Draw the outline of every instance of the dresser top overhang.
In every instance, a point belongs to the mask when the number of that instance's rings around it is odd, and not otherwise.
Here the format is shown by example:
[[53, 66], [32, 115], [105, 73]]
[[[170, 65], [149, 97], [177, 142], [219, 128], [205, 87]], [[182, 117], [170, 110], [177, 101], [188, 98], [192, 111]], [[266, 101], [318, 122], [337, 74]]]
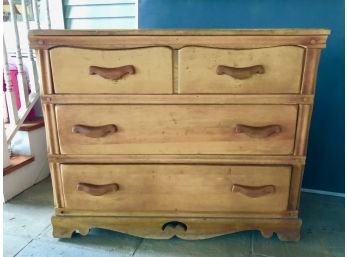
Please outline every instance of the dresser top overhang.
[[[175, 49], [179, 49], [184, 46], [191, 45], [196, 45], [216, 47], [229, 47], [244, 48], [241, 45], [241, 39], [246, 48], [259, 47], [267, 47], [283, 45], [297, 45], [310, 48], [325, 48], [327, 38], [330, 33], [329, 29], [225, 29], [211, 29], [159, 30], [153, 30], [148, 30], [31, 30], [29, 34], [30, 47], [34, 49], [48, 49], [60, 46], [70, 46], [90, 48], [103, 48], [107, 49], [122, 48], [128, 48], [146, 46], [169, 46]], [[218, 36], [220, 40], [216, 40]], [[214, 40], [211, 39], [214, 35]]]

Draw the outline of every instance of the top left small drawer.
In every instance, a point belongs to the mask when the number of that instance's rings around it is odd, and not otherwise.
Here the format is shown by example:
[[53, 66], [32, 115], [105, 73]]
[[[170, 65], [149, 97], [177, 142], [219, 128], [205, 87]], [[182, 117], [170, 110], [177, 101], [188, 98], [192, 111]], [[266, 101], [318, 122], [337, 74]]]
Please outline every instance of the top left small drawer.
[[172, 66], [172, 50], [166, 47], [152, 47], [135, 49], [117, 50], [104, 50], [84, 49], [68, 47], [60, 47], [50, 50], [51, 66], [55, 93], [72, 94], [172, 94], [173, 69]]

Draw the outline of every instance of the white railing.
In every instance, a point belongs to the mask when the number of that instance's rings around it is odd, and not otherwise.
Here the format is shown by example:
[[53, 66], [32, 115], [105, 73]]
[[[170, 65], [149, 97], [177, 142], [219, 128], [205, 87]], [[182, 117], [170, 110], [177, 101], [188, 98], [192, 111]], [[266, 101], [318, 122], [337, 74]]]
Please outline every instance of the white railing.
[[[11, 27], [10, 31], [4, 31], [4, 33], [12, 33], [12, 35], [3, 34], [3, 56], [4, 70], [3, 70], [6, 89], [4, 96], [4, 103], [6, 107], [4, 107], [4, 121], [7, 122], [5, 131], [7, 144], [9, 143], [22, 124], [29, 113], [39, 98], [39, 87], [38, 72], [36, 62], [36, 58], [33, 51], [29, 48], [29, 44], [22, 38], [26, 38], [30, 29], [39, 29], [41, 28], [38, 4], [37, 0], [21, 0], [20, 6], [22, 11], [22, 21], [17, 21], [17, 15], [18, 11], [14, 2], [14, 0], [9, 0], [4, 2], [5, 5], [8, 1], [10, 8], [10, 17]], [[18, 72], [17, 78], [20, 103], [20, 109], [17, 108], [16, 97], [11, 79], [9, 65], [9, 59], [10, 57], [6, 43], [5, 37], [13, 37], [15, 41], [10, 43], [16, 46], [14, 50], [15, 53], [16, 65]], [[47, 21], [47, 28], [50, 29], [50, 20], [48, 0], [41, 0], [41, 4], [46, 6], [45, 10]], [[27, 7], [32, 6], [33, 18], [34, 22], [29, 22]], [[23, 54], [24, 53], [27, 58], [26, 69], [24, 69]], [[19, 26], [21, 26], [21, 35], [19, 32]]]

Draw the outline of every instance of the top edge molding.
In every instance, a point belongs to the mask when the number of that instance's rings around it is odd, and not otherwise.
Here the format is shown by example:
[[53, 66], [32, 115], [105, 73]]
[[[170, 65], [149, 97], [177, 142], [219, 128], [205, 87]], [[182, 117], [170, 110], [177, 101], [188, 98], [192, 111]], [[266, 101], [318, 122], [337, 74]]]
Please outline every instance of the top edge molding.
[[126, 35], [143, 36], [141, 35], [148, 36], [154, 35], [158, 36], [162, 35], [165, 36], [170, 35], [181, 36], [192, 36], [227, 35], [225, 36], [234, 35], [239, 35], [243, 36], [252, 35], [250, 36], [266, 35], [273, 36], [271, 35], [282, 36], [321, 35], [329, 35], [331, 31], [329, 29], [315, 28], [302, 29], [300, 28], [294, 28], [290, 29], [190, 29], [180, 30], [168, 29], [154, 30], [150, 29], [138, 30], [30, 30], [29, 37], [40, 36], [119, 36]]

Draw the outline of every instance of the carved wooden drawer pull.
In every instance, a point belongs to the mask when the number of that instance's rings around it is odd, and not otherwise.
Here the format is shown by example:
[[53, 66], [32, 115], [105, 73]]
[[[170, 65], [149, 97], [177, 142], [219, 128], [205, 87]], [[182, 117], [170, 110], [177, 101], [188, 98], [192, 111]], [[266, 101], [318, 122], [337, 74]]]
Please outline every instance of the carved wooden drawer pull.
[[236, 67], [231, 67], [222, 65], [218, 65], [216, 72], [217, 75], [228, 75], [236, 79], [241, 79], [239, 80], [251, 78], [250, 77], [255, 74], [261, 74], [265, 73], [265, 70], [263, 65], [258, 65], [247, 67], [238, 68]]
[[83, 191], [91, 195], [98, 196], [100, 196], [111, 192], [115, 192], [119, 190], [119, 187], [117, 183], [102, 185], [97, 185], [85, 183], [78, 183], [77, 186], [77, 190], [79, 191]]
[[88, 137], [97, 138], [103, 137], [107, 135], [108, 134], [117, 132], [118, 129], [116, 125], [112, 124], [105, 125], [101, 126], [90, 126], [78, 124], [77, 124], [72, 127], [72, 132], [75, 133], [84, 135]]
[[232, 192], [238, 192], [249, 197], [255, 198], [257, 197], [261, 197], [270, 194], [275, 193], [275, 187], [274, 185], [256, 186], [248, 186], [236, 184], [235, 183], [232, 187]]
[[271, 136], [272, 134], [276, 134], [281, 132], [281, 126], [279, 125], [271, 125], [259, 127], [255, 127], [241, 124], [237, 124], [235, 130], [236, 133], [243, 133], [253, 138], [265, 138]]
[[111, 68], [107, 68], [95, 66], [90, 66], [89, 69], [89, 74], [92, 75], [98, 75], [106, 79], [114, 80], [118, 80], [122, 78], [124, 76], [128, 74], [134, 74], [136, 73], [135, 68], [133, 65], [128, 65], [119, 67]]

